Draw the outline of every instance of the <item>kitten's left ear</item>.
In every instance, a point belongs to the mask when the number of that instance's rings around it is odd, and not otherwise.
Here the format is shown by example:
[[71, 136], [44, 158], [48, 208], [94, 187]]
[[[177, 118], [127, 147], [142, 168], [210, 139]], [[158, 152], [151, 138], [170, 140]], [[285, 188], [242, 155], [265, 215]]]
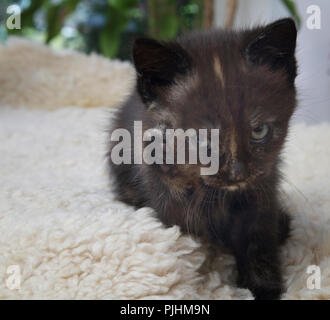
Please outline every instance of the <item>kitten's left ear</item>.
[[138, 75], [138, 90], [142, 99], [145, 103], [149, 103], [157, 98], [157, 91], [160, 87], [169, 86], [174, 82], [176, 76], [185, 74], [191, 68], [191, 60], [188, 54], [178, 43], [172, 42], [160, 42], [153, 39], [146, 38], [136, 39], [133, 48], [133, 59]]
[[289, 81], [292, 83], [297, 75], [297, 70], [295, 54], [297, 35], [297, 29], [294, 20], [288, 18], [277, 21], [265, 27], [247, 47], [246, 52], [247, 59], [254, 64], [263, 65], [269, 65], [273, 70], [284, 69], [286, 70], [289, 76]]

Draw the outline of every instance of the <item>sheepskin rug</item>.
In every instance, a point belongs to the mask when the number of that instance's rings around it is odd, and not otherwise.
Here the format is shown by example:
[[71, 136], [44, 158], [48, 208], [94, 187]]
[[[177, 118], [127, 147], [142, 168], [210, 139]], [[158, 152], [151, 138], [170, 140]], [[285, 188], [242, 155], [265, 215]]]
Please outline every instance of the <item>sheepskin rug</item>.
[[[107, 130], [115, 110], [111, 109], [124, 99], [134, 83], [134, 71], [129, 64], [104, 59], [95, 55], [89, 56], [74, 52], [54, 53], [45, 47], [17, 39], [11, 39], [7, 45], [0, 47], [0, 285], [0, 299], [252, 299], [250, 292], [235, 287], [236, 268], [232, 256], [201, 245], [190, 237], [182, 235], [177, 227], [165, 229], [155, 217], [151, 209], [145, 208], [137, 211], [115, 200], [112, 193], [105, 162]], [[283, 199], [290, 208], [293, 219], [292, 237], [282, 251], [285, 282], [288, 290], [283, 299], [330, 299], [330, 143], [330, 125], [307, 126], [303, 123], [292, 126], [285, 153]], [[313, 264], [321, 269], [321, 288], [312, 290], [308, 285], [308, 268]], [[12, 286], [12, 268], [19, 272], [18, 285]]]

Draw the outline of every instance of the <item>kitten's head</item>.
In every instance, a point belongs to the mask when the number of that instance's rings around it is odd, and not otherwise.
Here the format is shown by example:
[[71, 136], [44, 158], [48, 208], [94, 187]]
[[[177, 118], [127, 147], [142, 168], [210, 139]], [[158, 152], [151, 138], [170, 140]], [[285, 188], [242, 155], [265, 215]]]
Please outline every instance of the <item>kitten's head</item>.
[[198, 176], [207, 185], [233, 190], [239, 187], [245, 187], [259, 179], [271, 176], [278, 162], [279, 154], [286, 137], [289, 121], [294, 111], [296, 103], [295, 79], [297, 74], [295, 54], [297, 32], [295, 24], [291, 19], [283, 19], [264, 27], [258, 27], [251, 30], [237, 32], [231, 31], [217, 31], [197, 33], [181, 39], [177, 42], [164, 43], [149, 39], [139, 39], [134, 43], [133, 56], [138, 76], [138, 90], [142, 100], [146, 106], [146, 112], [154, 125], [161, 125], [169, 128], [196, 129], [208, 128], [220, 130], [220, 167], [217, 175], [203, 177], [199, 176], [199, 165], [176, 166], [176, 175], [190, 180]]

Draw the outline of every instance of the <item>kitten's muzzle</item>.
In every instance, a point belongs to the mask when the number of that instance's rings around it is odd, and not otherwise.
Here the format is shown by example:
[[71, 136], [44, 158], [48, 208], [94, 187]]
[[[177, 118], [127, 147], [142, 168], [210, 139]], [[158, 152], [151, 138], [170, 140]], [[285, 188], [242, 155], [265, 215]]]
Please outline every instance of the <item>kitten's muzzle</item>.
[[247, 179], [248, 175], [248, 173], [246, 167], [242, 162], [238, 161], [233, 161], [235, 162], [231, 163], [228, 176], [229, 181], [234, 183], [243, 182]]

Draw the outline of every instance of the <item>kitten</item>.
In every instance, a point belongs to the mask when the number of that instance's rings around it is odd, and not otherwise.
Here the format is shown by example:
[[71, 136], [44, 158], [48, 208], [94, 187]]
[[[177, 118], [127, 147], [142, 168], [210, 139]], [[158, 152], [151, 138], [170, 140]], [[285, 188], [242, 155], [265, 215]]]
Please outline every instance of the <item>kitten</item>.
[[[177, 225], [185, 232], [216, 245], [225, 245], [235, 257], [238, 270], [238, 286], [250, 289], [257, 299], [279, 299], [283, 291], [279, 250], [289, 234], [290, 218], [282, 207], [278, 194], [280, 154], [287, 134], [290, 119], [296, 107], [295, 79], [297, 74], [295, 54], [297, 31], [292, 19], [282, 19], [264, 27], [240, 31], [223, 31], [219, 30], [199, 32], [182, 37], [176, 42], [160, 42], [150, 39], [136, 39], [133, 49], [133, 58], [137, 73], [137, 85], [135, 91], [119, 111], [112, 129], [125, 128], [133, 134], [133, 121], [143, 121], [143, 132], [150, 128], [196, 128], [219, 129], [220, 134], [219, 151], [219, 169], [216, 175], [204, 176], [200, 174], [201, 163], [193, 164], [116, 164], [109, 158], [111, 173], [115, 178], [119, 200], [138, 208], [146, 206], [154, 209], [163, 223], [168, 226]], [[110, 155], [116, 143], [111, 142]]]

